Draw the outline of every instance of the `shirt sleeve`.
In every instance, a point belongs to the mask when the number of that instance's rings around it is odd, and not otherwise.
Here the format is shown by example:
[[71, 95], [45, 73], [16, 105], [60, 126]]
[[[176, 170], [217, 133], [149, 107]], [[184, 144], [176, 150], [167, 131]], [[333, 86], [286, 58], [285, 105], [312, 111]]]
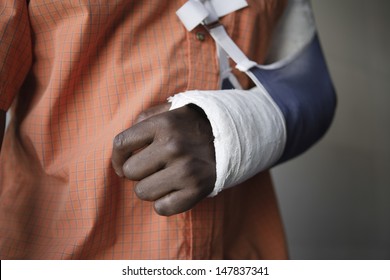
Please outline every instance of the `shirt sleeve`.
[[27, 1], [17, 0], [0, 0], [0, 109], [6, 111], [8, 110], [15, 96], [19, 90], [31, 66], [32, 60], [31, 40], [30, 27], [28, 13]]

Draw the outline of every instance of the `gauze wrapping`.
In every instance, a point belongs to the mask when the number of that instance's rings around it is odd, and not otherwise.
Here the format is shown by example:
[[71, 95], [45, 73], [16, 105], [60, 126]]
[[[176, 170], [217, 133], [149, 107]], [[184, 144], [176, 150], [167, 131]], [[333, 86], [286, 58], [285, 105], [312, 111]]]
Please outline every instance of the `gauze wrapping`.
[[216, 162], [216, 182], [213, 192], [208, 196], [215, 196], [222, 190], [236, 185], [250, 178], [259, 172], [272, 166], [281, 157], [286, 141], [286, 130], [283, 115], [267, 93], [257, 88], [250, 90], [230, 90], [200, 91], [196, 90], [179, 93], [167, 100], [172, 103], [170, 111], [189, 104], [195, 104], [203, 110], [210, 122], [213, 131]]

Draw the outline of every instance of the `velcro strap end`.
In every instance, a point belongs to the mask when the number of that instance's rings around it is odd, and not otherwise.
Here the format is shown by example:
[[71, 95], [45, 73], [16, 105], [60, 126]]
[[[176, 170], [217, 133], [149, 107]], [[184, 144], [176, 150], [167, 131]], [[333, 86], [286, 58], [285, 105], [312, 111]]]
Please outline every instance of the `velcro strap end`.
[[182, 22], [185, 27], [188, 31], [191, 31], [205, 20], [209, 14], [206, 8], [201, 3], [193, 1], [188, 1], [178, 10], [176, 12], [177, 15]]

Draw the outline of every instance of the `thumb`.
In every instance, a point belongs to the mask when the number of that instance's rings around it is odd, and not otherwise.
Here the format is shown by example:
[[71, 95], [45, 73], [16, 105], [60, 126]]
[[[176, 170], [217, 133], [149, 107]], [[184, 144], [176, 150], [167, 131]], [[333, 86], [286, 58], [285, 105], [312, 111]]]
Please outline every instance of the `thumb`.
[[165, 112], [169, 110], [171, 106], [171, 103], [165, 103], [160, 105], [154, 106], [140, 113], [135, 121], [135, 123], [138, 123], [147, 119], [151, 117]]

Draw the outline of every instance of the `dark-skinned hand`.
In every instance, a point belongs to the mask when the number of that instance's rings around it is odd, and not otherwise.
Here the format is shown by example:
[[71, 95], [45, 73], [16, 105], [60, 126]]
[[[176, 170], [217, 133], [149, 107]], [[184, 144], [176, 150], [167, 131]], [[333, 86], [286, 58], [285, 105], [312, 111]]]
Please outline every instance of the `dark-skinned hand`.
[[140, 199], [153, 202], [155, 210], [158, 214], [166, 216], [180, 213], [189, 210], [208, 195], [213, 189], [216, 178], [215, 156], [212, 131], [209, 121], [200, 109], [192, 105], [185, 106], [168, 112], [171, 104], [165, 104], [150, 108], [139, 115], [136, 124], [116, 136], [113, 143], [112, 164], [117, 174], [130, 180], [139, 181], [135, 186], [135, 193]]

